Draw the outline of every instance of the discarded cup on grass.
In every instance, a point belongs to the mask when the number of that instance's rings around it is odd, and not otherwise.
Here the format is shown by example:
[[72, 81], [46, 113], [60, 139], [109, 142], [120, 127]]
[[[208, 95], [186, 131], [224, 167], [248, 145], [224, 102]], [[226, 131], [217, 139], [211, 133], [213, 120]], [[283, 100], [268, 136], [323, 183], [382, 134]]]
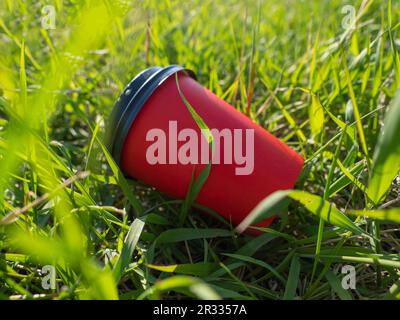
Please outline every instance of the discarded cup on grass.
[[[198, 83], [193, 72], [180, 66], [172, 65], [164, 68], [158, 67], [148, 68], [140, 73], [128, 84], [119, 98], [111, 114], [108, 146], [113, 157], [125, 175], [138, 179], [174, 198], [184, 199], [189, 189], [193, 173], [195, 178], [211, 160], [211, 171], [196, 199], [197, 203], [211, 209], [230, 221], [237, 226], [260, 201], [275, 191], [293, 188], [302, 168], [303, 160], [295, 151]], [[183, 96], [212, 132], [215, 152], [211, 153], [207, 140], [179, 92], [175, 73], [178, 73], [179, 87]], [[273, 222], [273, 217], [254, 224], [266, 228]]]

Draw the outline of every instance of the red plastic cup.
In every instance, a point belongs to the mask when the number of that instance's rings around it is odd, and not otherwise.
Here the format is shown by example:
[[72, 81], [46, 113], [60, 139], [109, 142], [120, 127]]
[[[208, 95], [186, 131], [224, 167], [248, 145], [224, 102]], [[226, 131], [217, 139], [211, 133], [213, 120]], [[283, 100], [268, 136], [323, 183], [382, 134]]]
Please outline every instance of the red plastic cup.
[[[184, 96], [210, 129], [216, 129], [218, 133], [230, 132], [235, 143], [220, 137], [219, 144], [219, 162], [212, 164], [210, 174], [197, 197], [195, 202], [213, 210], [237, 226], [259, 202], [275, 191], [292, 189], [303, 167], [303, 159], [295, 151], [198, 83], [193, 73], [178, 66], [174, 65], [165, 68], [155, 67], [144, 70], [129, 83], [119, 98], [112, 112], [109, 131], [109, 148], [113, 157], [126, 176], [138, 179], [173, 198], [184, 199], [188, 191], [193, 172], [196, 177], [206, 164], [200, 162], [207, 146], [207, 142], [180, 95], [177, 87], [175, 74], [178, 73], [179, 85]], [[176, 141], [184, 128], [197, 133], [198, 164], [188, 163], [176, 158], [185, 153], [179, 151], [188, 140]], [[155, 143], [164, 141], [153, 137], [154, 129], [165, 133], [166, 161], [162, 161], [159, 153], [153, 152], [158, 158], [158, 163], [148, 157], [150, 149], [154, 151]], [[239, 163], [240, 156], [236, 157], [235, 150], [243, 155], [248, 155], [246, 147], [252, 140], [246, 140], [246, 132], [253, 132], [253, 167], [251, 171], [251, 160]], [[269, 218], [255, 224], [264, 227], [269, 226], [274, 218]], [[225, 146], [234, 146], [229, 149], [232, 154], [225, 154]], [[242, 140], [235, 136], [235, 130], [242, 133]]]

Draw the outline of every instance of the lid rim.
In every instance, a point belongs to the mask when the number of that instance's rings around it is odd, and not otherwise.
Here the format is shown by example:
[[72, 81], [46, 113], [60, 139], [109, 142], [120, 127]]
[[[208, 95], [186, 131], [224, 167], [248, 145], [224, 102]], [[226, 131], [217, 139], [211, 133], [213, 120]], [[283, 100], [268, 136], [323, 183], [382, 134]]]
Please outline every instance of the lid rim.
[[130, 129], [137, 116], [150, 97], [163, 82], [172, 75], [180, 71], [184, 71], [193, 78], [196, 79], [195, 74], [190, 70], [178, 65], [171, 65], [163, 68], [159, 67], [154, 67], [148, 68], [142, 71], [133, 78], [123, 90], [114, 106], [110, 116], [108, 128], [107, 143], [107, 147], [117, 165], [120, 165], [120, 159], [124, 143]]

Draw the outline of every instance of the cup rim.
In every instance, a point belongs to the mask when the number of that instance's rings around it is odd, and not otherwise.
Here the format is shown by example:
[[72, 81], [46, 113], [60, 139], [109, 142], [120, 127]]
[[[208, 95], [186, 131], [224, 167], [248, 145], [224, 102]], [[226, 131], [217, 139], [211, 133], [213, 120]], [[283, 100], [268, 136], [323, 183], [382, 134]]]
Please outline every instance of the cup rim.
[[187, 75], [196, 80], [194, 72], [179, 65], [171, 65], [166, 67], [155, 66], [146, 69], [137, 74], [125, 87], [118, 98], [110, 114], [107, 127], [106, 140], [106, 145], [115, 162], [120, 165], [122, 151], [125, 140], [132, 125], [138, 114], [150, 97], [163, 82], [172, 75], [180, 71], [185, 71]]

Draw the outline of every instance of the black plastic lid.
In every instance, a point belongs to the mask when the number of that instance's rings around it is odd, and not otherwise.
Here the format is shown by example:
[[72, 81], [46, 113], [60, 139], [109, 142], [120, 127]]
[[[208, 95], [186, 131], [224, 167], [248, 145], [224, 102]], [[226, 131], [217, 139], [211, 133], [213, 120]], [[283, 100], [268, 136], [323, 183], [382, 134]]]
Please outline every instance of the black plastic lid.
[[134, 77], [126, 87], [119, 97], [111, 113], [108, 125], [107, 139], [106, 143], [109, 151], [118, 165], [120, 164], [120, 157], [125, 140], [130, 128], [136, 117], [152, 93], [170, 76], [182, 70], [186, 71], [192, 78], [197, 79], [191, 70], [185, 69], [181, 66], [176, 65], [172, 65], [164, 68], [158, 66], [149, 68], [144, 70]]

